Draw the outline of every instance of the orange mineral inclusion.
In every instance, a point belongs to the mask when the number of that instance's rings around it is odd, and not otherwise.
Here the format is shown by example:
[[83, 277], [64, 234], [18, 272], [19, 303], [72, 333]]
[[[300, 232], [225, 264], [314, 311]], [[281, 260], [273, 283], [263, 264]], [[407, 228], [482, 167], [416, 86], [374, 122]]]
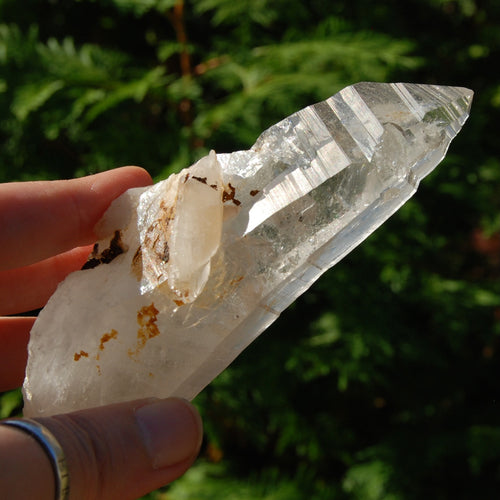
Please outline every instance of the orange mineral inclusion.
[[139, 353], [145, 346], [148, 340], [157, 336], [160, 334], [157, 324], [157, 316], [159, 312], [154, 305], [154, 302], [148, 306], [142, 307], [137, 313], [137, 322], [139, 326], [137, 333], [137, 343], [135, 350], [129, 349], [127, 354], [131, 357], [137, 356]]
[[78, 353], [75, 353], [74, 356], [74, 361], [78, 361], [82, 358], [80, 357], [88, 357], [88, 353], [82, 350]]
[[115, 329], [112, 329], [111, 332], [107, 333], [106, 333], [102, 336], [100, 341], [99, 350], [104, 350], [104, 344], [112, 339], [114, 339], [117, 337], [118, 333]]

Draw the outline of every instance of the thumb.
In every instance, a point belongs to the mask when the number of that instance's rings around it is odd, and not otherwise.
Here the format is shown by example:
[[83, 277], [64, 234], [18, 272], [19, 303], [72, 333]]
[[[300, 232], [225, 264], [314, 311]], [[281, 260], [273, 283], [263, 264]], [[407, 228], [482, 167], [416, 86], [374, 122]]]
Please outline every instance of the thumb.
[[[135, 499], [172, 481], [184, 473], [194, 461], [198, 453], [202, 437], [202, 427], [199, 415], [194, 407], [182, 399], [171, 398], [166, 400], [148, 399], [83, 410], [72, 413], [37, 419], [37, 421], [49, 429], [59, 442], [64, 451], [69, 473], [70, 489], [69, 500], [114, 500]], [[14, 427], [0, 426], [0, 497], [12, 499], [31, 498], [53, 500], [55, 492], [55, 482], [50, 462], [40, 445], [30, 436]]]

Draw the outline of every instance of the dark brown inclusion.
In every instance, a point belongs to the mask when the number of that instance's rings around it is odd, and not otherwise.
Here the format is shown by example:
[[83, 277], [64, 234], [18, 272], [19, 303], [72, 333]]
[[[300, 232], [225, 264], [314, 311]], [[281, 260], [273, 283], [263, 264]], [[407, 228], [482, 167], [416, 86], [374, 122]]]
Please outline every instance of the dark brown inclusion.
[[238, 206], [242, 203], [241, 202], [235, 198], [235, 194], [236, 190], [229, 182], [228, 185], [228, 190], [224, 190], [222, 197], [222, 202], [231, 201], [236, 205]]
[[[207, 178], [208, 177], [204, 177], [192, 176], [191, 178], [203, 184], [208, 185]], [[217, 184], [211, 184], [209, 185], [212, 189], [217, 190], [218, 188]]]
[[204, 184], [207, 184], [207, 177], [204, 177], [192, 176], [193, 179]]
[[168, 242], [165, 242], [163, 253], [160, 257], [161, 260], [166, 263], [169, 261], [169, 249]]
[[98, 246], [96, 243], [94, 246], [93, 251], [88, 261], [82, 266], [82, 270], [91, 269], [96, 267], [101, 264], [108, 264], [118, 256], [124, 252], [123, 244], [121, 240], [121, 232], [118, 230], [116, 230], [112, 239], [111, 239], [109, 247], [102, 251], [102, 252], [99, 256], [98, 250]]

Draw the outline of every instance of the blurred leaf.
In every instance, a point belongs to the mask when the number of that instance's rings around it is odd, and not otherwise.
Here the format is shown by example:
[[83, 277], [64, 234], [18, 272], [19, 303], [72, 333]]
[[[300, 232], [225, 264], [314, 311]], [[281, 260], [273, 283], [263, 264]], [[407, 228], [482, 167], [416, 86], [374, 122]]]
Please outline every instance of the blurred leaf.
[[[165, 86], [169, 80], [165, 76], [164, 67], [157, 67], [144, 74], [140, 79], [119, 85], [113, 90], [106, 93], [104, 97], [95, 104], [91, 105], [85, 115], [85, 120], [86, 126], [103, 113], [114, 107], [121, 102], [128, 99], [132, 99], [137, 102], [141, 102], [149, 91], [156, 88]], [[97, 97], [94, 93], [92, 97]]]
[[177, 0], [112, 0], [113, 3], [120, 9], [133, 12], [137, 16], [141, 16], [150, 10], [155, 10], [163, 12], [172, 7], [179, 1]]
[[55, 93], [64, 87], [64, 82], [56, 80], [47, 82], [42, 81], [31, 84], [27, 84], [16, 90], [14, 99], [12, 105], [12, 111], [18, 119], [22, 121], [25, 120], [28, 114], [42, 106]]
[[487, 425], [479, 426], [479, 425], [471, 428], [468, 433], [468, 439], [470, 451], [469, 464], [474, 475], [480, 475], [482, 470], [490, 464], [498, 464], [500, 457], [500, 427], [486, 426]]
[[20, 390], [14, 390], [0, 394], [0, 419], [4, 419], [14, 415], [14, 411], [17, 410], [19, 411], [22, 406], [22, 395]]
[[215, 25], [224, 24], [233, 24], [243, 18], [261, 25], [267, 26], [277, 18], [277, 12], [273, 7], [273, 3], [269, 0], [241, 0], [237, 2], [230, 0], [197, 0], [195, 7], [196, 11], [200, 13], [204, 13], [208, 11], [213, 11], [213, 21]]
[[386, 488], [390, 475], [388, 466], [380, 461], [374, 461], [353, 466], [349, 469], [344, 480], [344, 487], [346, 491], [352, 494], [351, 498], [362, 500], [397, 500], [400, 496], [389, 493]]

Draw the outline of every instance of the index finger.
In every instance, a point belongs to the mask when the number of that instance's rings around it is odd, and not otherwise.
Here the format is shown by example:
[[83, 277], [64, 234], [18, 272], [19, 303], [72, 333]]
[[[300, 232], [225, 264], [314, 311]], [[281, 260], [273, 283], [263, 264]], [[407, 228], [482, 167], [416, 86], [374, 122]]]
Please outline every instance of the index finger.
[[117, 169], [82, 178], [70, 180], [11, 183], [0, 185], [0, 233], [1, 237], [0, 256], [0, 270], [16, 268], [34, 263], [79, 246], [83, 246], [94, 242], [96, 238], [93, 231], [95, 225], [113, 200], [129, 188], [151, 185], [151, 178], [146, 171], [138, 167], [123, 167]]

